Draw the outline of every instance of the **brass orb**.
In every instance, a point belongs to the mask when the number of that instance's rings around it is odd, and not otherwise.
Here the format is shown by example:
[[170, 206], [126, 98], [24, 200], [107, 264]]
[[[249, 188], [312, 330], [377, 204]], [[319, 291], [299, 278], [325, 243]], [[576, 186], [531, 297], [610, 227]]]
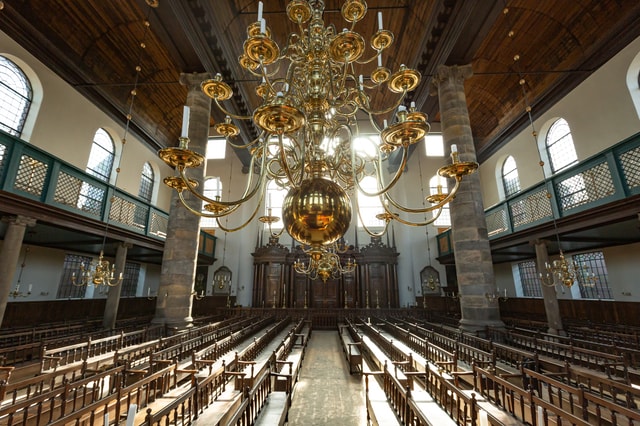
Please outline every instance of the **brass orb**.
[[282, 210], [283, 222], [286, 230], [293, 238], [302, 243], [313, 247], [317, 247], [333, 243], [343, 236], [349, 227], [352, 216], [352, 208], [350, 198], [338, 184], [325, 178], [316, 177], [305, 179], [298, 188], [292, 188], [285, 197]]

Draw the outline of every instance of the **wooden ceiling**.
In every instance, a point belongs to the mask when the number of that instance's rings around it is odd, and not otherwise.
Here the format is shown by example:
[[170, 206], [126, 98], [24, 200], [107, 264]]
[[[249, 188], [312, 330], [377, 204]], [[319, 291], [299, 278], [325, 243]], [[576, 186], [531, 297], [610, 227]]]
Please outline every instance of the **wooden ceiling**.
[[[432, 122], [438, 120], [438, 100], [429, 94], [430, 79], [439, 65], [472, 64], [475, 75], [466, 82], [466, 93], [478, 157], [481, 162], [508, 140], [513, 133], [527, 126], [523, 88], [535, 117], [577, 85], [632, 40], [640, 35], [640, 2], [621, 0], [553, 1], [549, 0], [368, 0], [369, 13], [355, 28], [368, 39], [376, 27], [376, 12], [383, 11], [384, 26], [395, 34], [394, 45], [383, 56], [385, 66], [395, 71], [402, 63], [420, 70], [423, 82], [410, 97]], [[177, 82], [181, 72], [220, 72], [236, 93], [227, 107], [237, 113], [248, 114], [259, 104], [254, 92], [256, 79], [241, 69], [237, 62], [246, 36], [246, 26], [256, 20], [258, 0], [39, 0], [3, 1], [4, 7], [0, 12], [0, 28], [77, 89], [123, 124], [131, 102], [131, 91], [138, 78], [131, 130], [156, 149], [177, 144], [186, 89]], [[282, 46], [294, 26], [285, 16], [287, 0], [264, 0], [264, 15], [276, 41]], [[344, 0], [326, 0], [325, 22], [334, 24], [338, 30], [347, 26], [338, 12]], [[374, 95], [374, 102], [381, 104], [392, 101], [382, 92]], [[213, 107], [212, 124], [224, 118]], [[251, 134], [252, 128], [244, 127], [245, 134]], [[246, 160], [246, 153], [238, 152], [240, 158]]]

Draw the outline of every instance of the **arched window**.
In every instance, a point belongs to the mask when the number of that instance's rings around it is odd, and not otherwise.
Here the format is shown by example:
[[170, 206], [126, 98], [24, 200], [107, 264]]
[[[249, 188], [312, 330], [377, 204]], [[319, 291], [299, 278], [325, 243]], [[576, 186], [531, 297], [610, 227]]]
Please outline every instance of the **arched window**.
[[[215, 200], [217, 196], [222, 196], [222, 185], [219, 177], [210, 177], [205, 177], [203, 188], [203, 195], [208, 198]], [[216, 218], [202, 217], [200, 223], [200, 227], [203, 229], [208, 229], [217, 227]], [[206, 212], [204, 209], [201, 211]]]
[[149, 162], [146, 162], [143, 167], [141, 176], [141, 180], [139, 190], [139, 196], [148, 202], [151, 202], [152, 198], [154, 183], [154, 173], [152, 168]]
[[520, 185], [517, 167], [515, 160], [512, 156], [508, 156], [506, 160], [504, 161], [502, 169], [502, 180], [504, 188], [505, 198], [515, 194], [520, 191]]
[[[375, 217], [376, 215], [385, 212], [379, 196], [369, 197], [358, 190], [358, 206], [360, 214], [358, 218], [358, 226], [362, 227], [364, 225], [368, 227], [385, 227], [385, 222]], [[360, 181], [360, 185], [365, 192], [372, 193], [377, 192], [378, 189], [376, 179], [371, 176], [367, 176]]]
[[5, 57], [0, 56], [0, 99], [3, 99], [0, 103], [0, 129], [1, 129], [17, 137], [20, 137], [31, 105], [33, 94], [30, 82], [23, 71], [13, 62]]
[[566, 120], [560, 118], [552, 124], [547, 134], [545, 141], [548, 158], [550, 159], [551, 172], [555, 173], [573, 164], [577, 163], [577, 157], [570, 129]]
[[[287, 190], [278, 186], [274, 180], [270, 180], [268, 184], [265, 196], [265, 215], [269, 215], [268, 209], [271, 208], [270, 216], [275, 216], [280, 218], [279, 221], [271, 224], [271, 230], [277, 230], [282, 229], [283, 225], [282, 211], [282, 207], [284, 199], [287, 194]], [[268, 229], [268, 225], [266, 223], [264, 227]]]
[[[447, 193], [448, 189], [446, 180], [438, 175], [434, 175], [429, 182], [430, 195], [441, 193]], [[445, 227], [451, 227], [451, 221], [449, 204], [446, 204], [442, 209], [439, 217], [433, 223], [434, 226]], [[436, 210], [433, 211], [433, 217], [439, 212]]]
[[93, 143], [86, 170], [87, 173], [105, 182], [109, 182], [111, 176], [115, 155], [115, 148], [114, 143], [111, 137], [104, 129], [100, 128], [96, 132], [94, 136]]

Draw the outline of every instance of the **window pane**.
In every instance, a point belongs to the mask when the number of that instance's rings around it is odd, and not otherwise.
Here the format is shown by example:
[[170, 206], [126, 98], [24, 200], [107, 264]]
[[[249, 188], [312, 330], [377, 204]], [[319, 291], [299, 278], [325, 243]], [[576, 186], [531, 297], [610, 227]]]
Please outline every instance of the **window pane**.
[[518, 262], [518, 268], [520, 279], [520, 284], [522, 288], [524, 297], [542, 297], [542, 290], [538, 272], [534, 261]]
[[93, 143], [87, 167], [86, 172], [91, 175], [106, 182], [108, 182], [110, 178], [114, 159], [114, 144], [109, 134], [103, 129], [98, 129], [94, 136]]
[[[368, 227], [384, 227], [385, 224], [383, 220], [376, 218], [376, 215], [385, 212], [379, 196], [369, 197], [358, 190], [358, 205], [359, 211], [358, 222], [358, 226], [362, 227], [364, 225]], [[363, 190], [369, 193], [378, 192], [377, 183], [375, 178], [371, 176], [367, 176], [362, 180], [360, 184]]]
[[505, 192], [505, 196], [508, 197], [520, 191], [520, 186], [518, 173], [516, 164], [515, 159], [510, 155], [505, 161], [503, 165], [502, 174], [504, 188]]
[[608, 285], [608, 274], [603, 253], [599, 251], [585, 253], [572, 255], [572, 259], [576, 266], [577, 272], [576, 274], [578, 283], [580, 284], [581, 297], [588, 299], [612, 299], [611, 290]]
[[425, 138], [425, 151], [427, 156], [436, 157], [444, 157], [444, 146], [442, 134], [428, 134]]
[[154, 182], [154, 174], [151, 166], [148, 162], [144, 164], [142, 172], [140, 186], [138, 195], [146, 201], [151, 202]]
[[[429, 194], [432, 195], [440, 193], [448, 193], [448, 187], [446, 179], [443, 178], [438, 175], [432, 177], [429, 181]], [[449, 204], [446, 204], [442, 209], [440, 216], [432, 223], [436, 226], [443, 227], [451, 227], [451, 221]], [[432, 212], [433, 218], [438, 213], [437, 210]]]
[[75, 273], [78, 278], [81, 272], [80, 267], [82, 264], [86, 268], [90, 267], [92, 259], [91, 257], [83, 256], [72, 254], [65, 255], [62, 277], [59, 284], [56, 298], [60, 299], [69, 298], [81, 298], [85, 296], [86, 286], [77, 286], [72, 283], [72, 274]]
[[209, 138], [207, 143], [206, 154], [206, 159], [224, 159], [226, 156], [226, 148], [227, 144], [225, 138]]
[[7, 58], [0, 56], [0, 129], [1, 129], [15, 136], [20, 136], [32, 101], [32, 91], [30, 83], [26, 76], [18, 66]]
[[[204, 183], [203, 194], [206, 197], [215, 200], [217, 196], [221, 196], [222, 192], [222, 186], [219, 177], [205, 177]], [[216, 228], [217, 226], [216, 218], [202, 217], [200, 223], [201, 228], [206, 229]], [[203, 212], [206, 212], [203, 207]]]
[[120, 293], [121, 297], [135, 297], [139, 279], [140, 273], [140, 264], [134, 263], [126, 262], [125, 267], [123, 273], [123, 280], [121, 284], [122, 288]]
[[563, 119], [558, 119], [551, 127], [547, 135], [546, 142], [547, 151], [552, 171], [554, 173], [577, 162], [577, 156], [568, 123]]

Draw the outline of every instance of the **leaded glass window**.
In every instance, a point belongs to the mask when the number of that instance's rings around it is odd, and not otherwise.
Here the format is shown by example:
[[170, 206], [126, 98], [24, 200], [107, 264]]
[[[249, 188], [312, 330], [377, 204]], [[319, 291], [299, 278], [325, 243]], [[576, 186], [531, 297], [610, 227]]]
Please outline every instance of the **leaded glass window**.
[[93, 143], [86, 170], [87, 173], [105, 182], [109, 182], [113, 166], [115, 154], [115, 149], [113, 141], [111, 137], [104, 129], [100, 128], [96, 132], [94, 136]]
[[546, 147], [548, 156], [550, 160], [551, 172], [555, 173], [573, 164], [577, 163], [577, 155], [575, 149], [574, 144], [569, 126], [566, 120], [561, 118], [553, 123], [547, 134], [546, 141]]
[[139, 191], [139, 196], [148, 202], [151, 202], [154, 183], [154, 173], [152, 168], [149, 162], [146, 162], [143, 167]]
[[6, 57], [0, 56], [0, 128], [8, 133], [18, 137], [21, 135], [28, 112], [32, 102], [32, 88], [30, 82], [22, 70], [13, 62]]
[[542, 292], [540, 278], [534, 261], [527, 261], [518, 263], [518, 270], [522, 289], [524, 297], [542, 297]]
[[502, 179], [505, 193], [505, 197], [509, 197], [515, 194], [520, 191], [520, 185], [517, 167], [515, 160], [512, 156], [508, 156], [503, 165], [502, 170]]

